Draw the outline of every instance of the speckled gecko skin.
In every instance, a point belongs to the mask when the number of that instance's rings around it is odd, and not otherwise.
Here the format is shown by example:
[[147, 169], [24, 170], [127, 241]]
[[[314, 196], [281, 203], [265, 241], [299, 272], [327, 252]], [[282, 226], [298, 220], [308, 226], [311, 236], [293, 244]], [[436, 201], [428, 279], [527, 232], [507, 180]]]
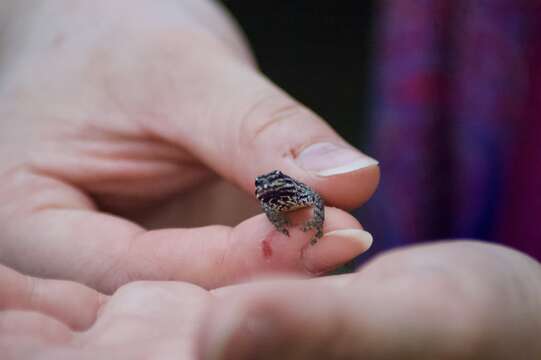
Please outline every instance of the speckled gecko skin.
[[258, 176], [255, 181], [255, 194], [268, 218], [278, 231], [289, 236], [289, 232], [286, 226], [290, 225], [287, 215], [288, 212], [307, 207], [313, 207], [313, 216], [300, 228], [305, 232], [311, 229], [316, 229], [315, 236], [311, 239], [311, 244], [315, 244], [323, 235], [324, 213], [324, 201], [317, 193], [308, 186], [294, 179], [278, 170], [276, 170], [264, 175]]

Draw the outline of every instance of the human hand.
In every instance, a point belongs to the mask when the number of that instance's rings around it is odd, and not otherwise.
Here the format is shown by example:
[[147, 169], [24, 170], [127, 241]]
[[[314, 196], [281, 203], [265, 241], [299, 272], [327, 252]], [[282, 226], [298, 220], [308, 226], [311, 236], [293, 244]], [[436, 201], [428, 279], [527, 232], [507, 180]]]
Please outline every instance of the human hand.
[[368, 359], [540, 359], [541, 349], [537, 337], [541, 328], [541, 270], [540, 265], [523, 255], [501, 247], [470, 242], [457, 242], [415, 247], [389, 253], [373, 261], [357, 273], [309, 280], [277, 279], [231, 286], [209, 291], [190, 284], [177, 282], [136, 282], [123, 286], [111, 296], [103, 295], [94, 290], [73, 282], [32, 278], [0, 266], [0, 350], [6, 360], [26, 358], [41, 359], [103, 358], [128, 359], [148, 358], [207, 359]]
[[107, 296], [78, 283], [67, 281], [38, 279], [23, 275], [0, 265], [0, 351], [3, 360], [39, 359], [43, 360], [80, 359], [195, 359], [195, 343], [202, 314], [213, 301], [210, 292], [191, 284], [178, 282], [134, 282], [120, 288], [111, 296]]
[[[374, 191], [380, 174], [374, 161], [353, 149], [317, 116], [290, 98], [257, 71], [246, 46], [229, 19], [213, 3], [204, 1], [58, 1], [41, 3], [13, 0], [0, 4], [2, 35], [0, 43], [0, 215], [0, 262], [31, 275], [77, 280], [108, 293], [129, 281], [145, 279], [182, 280], [212, 288], [270, 270], [317, 274], [341, 264], [367, 249], [370, 239], [354, 218], [342, 211], [327, 207], [326, 232], [341, 230], [323, 238], [315, 247], [305, 247], [311, 235], [294, 230], [289, 239], [276, 232], [263, 215], [254, 216], [232, 228], [214, 224], [233, 224], [252, 213], [240, 210], [252, 202], [229, 196], [216, 179], [224, 179], [252, 195], [255, 176], [277, 168], [315, 188], [330, 205], [348, 209], [363, 203]], [[206, 225], [191, 229], [179, 228]]]
[[363, 267], [358, 273], [310, 280], [273, 281], [235, 286], [214, 291], [214, 295], [222, 298], [208, 315], [201, 332], [199, 348], [202, 359], [308, 359], [312, 360], [321, 359], [493, 359], [541, 359], [541, 344], [538, 340], [541, 329], [541, 265], [522, 254], [504, 247], [473, 242], [450, 242], [416, 247], [387, 253]]

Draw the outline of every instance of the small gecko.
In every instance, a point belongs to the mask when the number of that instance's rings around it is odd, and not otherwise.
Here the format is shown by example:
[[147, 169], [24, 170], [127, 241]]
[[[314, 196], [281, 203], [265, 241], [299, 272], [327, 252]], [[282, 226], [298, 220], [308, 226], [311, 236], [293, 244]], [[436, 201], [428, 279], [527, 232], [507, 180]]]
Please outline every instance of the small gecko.
[[316, 232], [310, 243], [314, 244], [323, 236], [324, 212], [324, 201], [317, 193], [308, 186], [294, 179], [278, 170], [276, 170], [264, 175], [258, 176], [255, 181], [255, 194], [270, 222], [282, 233], [289, 236], [289, 232], [286, 226], [290, 225], [287, 215], [288, 212], [307, 207], [313, 207], [313, 217], [303, 225], [301, 229], [305, 232], [314, 228]]

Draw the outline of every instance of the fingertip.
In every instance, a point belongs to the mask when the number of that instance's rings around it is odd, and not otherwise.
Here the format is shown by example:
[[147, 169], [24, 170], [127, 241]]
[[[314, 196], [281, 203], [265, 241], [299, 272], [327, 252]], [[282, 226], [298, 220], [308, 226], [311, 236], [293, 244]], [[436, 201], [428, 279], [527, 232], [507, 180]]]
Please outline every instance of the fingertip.
[[231, 238], [232, 244], [236, 250], [230, 251], [228, 261], [234, 261], [238, 264], [242, 264], [242, 270], [238, 275], [252, 275], [272, 271], [281, 271], [314, 275], [328, 271], [341, 265], [362, 253], [370, 247], [372, 240], [371, 235], [365, 231], [356, 219], [348, 213], [336, 208], [326, 207], [325, 223], [323, 228], [324, 236], [314, 245], [309, 244], [314, 235], [312, 231], [303, 232], [299, 227], [306, 219], [310, 210], [306, 209], [289, 214], [290, 223], [289, 237], [277, 231], [263, 213], [240, 224], [233, 230]]
[[304, 148], [295, 156], [295, 160], [298, 165], [305, 170], [324, 177], [338, 175], [355, 171], [360, 169], [369, 167], [374, 165], [378, 165], [378, 161], [364, 154], [354, 147], [345, 144], [328, 141], [330, 142], [319, 142], [308, 146]]
[[367, 201], [374, 192], [379, 182], [379, 162], [339, 138], [331, 138], [327, 140], [316, 142], [291, 152], [292, 162], [302, 179], [317, 190], [327, 203], [343, 208], [352, 209]]
[[16, 337], [18, 336], [45, 342], [51, 344], [59, 345], [68, 343], [73, 337], [73, 333], [69, 327], [62, 321], [39, 312], [26, 310], [7, 310], [0, 312], [0, 338], [11, 336]]
[[307, 248], [302, 255], [303, 264], [309, 273], [316, 274], [324, 273], [334, 269], [342, 264], [351, 260], [369, 249], [373, 240], [372, 235], [367, 231], [360, 229], [342, 229], [333, 231], [324, 234], [323, 238], [316, 244]]
[[38, 312], [55, 319], [75, 330], [80, 331], [89, 328], [95, 321], [99, 307], [105, 299], [104, 295], [82, 284], [65, 280], [35, 278], [30, 276], [19, 273], [9, 268], [0, 266], [0, 283], [2, 287], [0, 305], [0, 310], [17, 309], [21, 311]]
[[36, 284], [33, 291], [33, 306], [37, 306], [39, 310], [64, 322], [72, 329], [78, 331], [86, 330], [93, 325], [97, 317], [102, 304], [106, 301], [106, 295], [100, 293], [84, 285], [70, 281], [51, 279], [35, 279]]
[[[379, 162], [340, 140], [336, 140], [341, 144], [337, 145], [327, 142], [323, 142], [310, 145], [304, 150], [291, 150], [286, 156], [279, 158], [280, 162], [265, 170], [267, 172], [273, 170], [281, 170], [286, 174], [308, 185], [318, 192], [327, 204], [345, 209], [354, 209], [365, 203], [374, 193], [379, 183], [380, 177], [380, 171]], [[309, 156], [305, 156], [305, 152], [309, 152]], [[346, 153], [341, 156], [336, 153]], [[253, 181], [249, 186], [253, 187]]]
[[380, 169], [378, 164], [374, 163], [366, 167], [356, 169], [350, 172], [338, 174], [330, 176], [319, 176], [314, 178], [314, 187], [328, 203], [334, 206], [338, 206], [344, 209], [354, 209], [359, 207], [367, 201], [375, 192], [379, 183], [380, 177]]

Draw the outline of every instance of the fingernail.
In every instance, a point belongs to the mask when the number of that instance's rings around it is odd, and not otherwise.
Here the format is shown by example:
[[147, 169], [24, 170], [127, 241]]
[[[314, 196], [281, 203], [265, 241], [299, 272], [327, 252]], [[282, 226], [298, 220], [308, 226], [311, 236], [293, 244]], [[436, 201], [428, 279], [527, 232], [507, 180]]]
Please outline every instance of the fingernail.
[[364, 168], [377, 165], [378, 161], [352, 148], [325, 142], [326, 143], [317, 143], [309, 146], [302, 151], [296, 159], [297, 163], [304, 169], [315, 173], [321, 176], [331, 176], [355, 171]]
[[311, 273], [318, 274], [332, 270], [345, 263], [368, 250], [372, 244], [373, 238], [369, 232], [359, 229], [341, 229], [326, 233], [314, 246], [308, 246], [304, 251], [302, 255], [302, 260], [305, 268]]

